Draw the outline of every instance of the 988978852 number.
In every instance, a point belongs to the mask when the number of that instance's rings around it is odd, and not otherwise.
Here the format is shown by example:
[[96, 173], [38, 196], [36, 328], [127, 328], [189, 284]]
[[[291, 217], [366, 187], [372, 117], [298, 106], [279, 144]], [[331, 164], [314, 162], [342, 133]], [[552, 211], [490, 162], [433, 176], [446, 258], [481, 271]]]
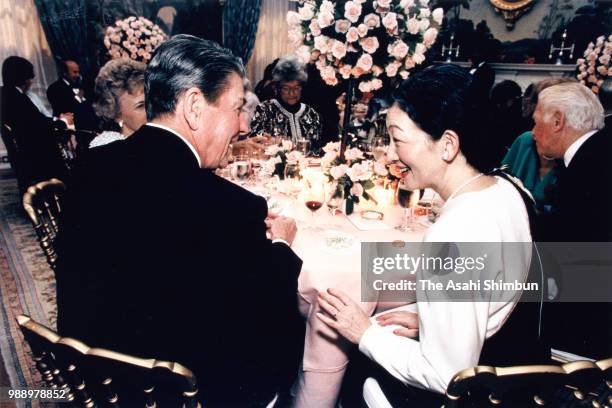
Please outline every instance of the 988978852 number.
[[0, 394], [0, 401], [15, 400], [36, 400], [54, 402], [66, 402], [69, 398], [69, 392], [64, 389], [41, 388], [39, 389], [20, 389], [4, 388]]

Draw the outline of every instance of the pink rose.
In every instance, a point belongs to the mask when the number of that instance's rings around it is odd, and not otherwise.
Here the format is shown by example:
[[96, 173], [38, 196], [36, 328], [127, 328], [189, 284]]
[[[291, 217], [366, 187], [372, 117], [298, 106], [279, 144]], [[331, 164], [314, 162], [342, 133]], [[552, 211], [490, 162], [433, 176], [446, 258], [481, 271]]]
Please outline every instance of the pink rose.
[[424, 7], [428, 7], [429, 0], [420, 0], [421, 5]]
[[376, 7], [380, 7], [385, 9], [389, 9], [391, 4], [391, 0], [377, 0], [376, 3]]
[[401, 78], [405, 80], [406, 79], [409, 77], [409, 72], [404, 70], [403, 69], [400, 73]]
[[306, 64], [310, 62], [311, 56], [311, 52], [310, 47], [306, 45], [302, 45], [296, 49], [295, 53], [302, 63]]
[[392, 56], [399, 60], [403, 59], [408, 53], [409, 52], [409, 48], [407, 44], [401, 40], [397, 41], [391, 45], [391, 50], [390, 52]]
[[350, 148], [352, 149], [347, 149], [345, 152], [345, 159], [349, 161], [352, 161], [357, 159], [361, 159], [365, 158], [363, 153], [360, 149], [356, 148]]
[[372, 91], [369, 81], [364, 81], [359, 84], [358, 89], [363, 93], [367, 93]]
[[373, 59], [371, 55], [366, 53], [367, 54], [362, 54], [359, 58], [357, 62], [357, 66], [365, 72], [369, 72], [372, 67], [373, 63]]
[[412, 58], [414, 61], [414, 63], [418, 65], [423, 63], [425, 61], [425, 57], [423, 54], [415, 53], [412, 57]]
[[326, 84], [330, 86], [334, 86], [338, 84], [339, 82], [337, 78], [335, 77], [331, 78], [329, 78], [326, 80], [325, 81]]
[[321, 29], [317, 20], [315, 19], [310, 22], [309, 27], [311, 34], [315, 37], [320, 36], [321, 34]]
[[393, 62], [389, 64], [388, 64], [385, 69], [386, 75], [391, 78], [392, 77], [396, 76], [401, 65], [401, 64], [397, 62]]
[[334, 68], [331, 66], [325, 66], [320, 71], [321, 76], [323, 80], [327, 80], [335, 77], [336, 76], [336, 72]]
[[304, 36], [300, 30], [298, 29], [293, 29], [288, 31], [288, 40], [291, 45], [295, 48], [296, 48], [303, 44]]
[[401, 0], [399, 5], [400, 5], [401, 9], [402, 7], [406, 13], [407, 15], [408, 13], [409, 9], [413, 7], [414, 5], [414, 0]]
[[397, 21], [397, 17], [396, 13], [392, 12], [391, 12], [389, 13], [388, 13], [383, 17], [382, 22], [383, 26], [389, 31], [392, 31], [396, 29], [398, 24]]
[[329, 51], [329, 47], [328, 42], [329, 38], [323, 35], [319, 35], [321, 36], [316, 36], [314, 39], [314, 47], [319, 50], [323, 53], [327, 53]]
[[427, 51], [427, 47], [423, 44], [422, 43], [418, 43], [415, 48], [415, 53], [419, 54], [423, 54]]
[[444, 16], [444, 12], [442, 8], [437, 8], [433, 11], [432, 15], [433, 19], [438, 25], [442, 24], [442, 23]]
[[333, 56], [337, 59], [342, 59], [346, 55], [347, 49], [346, 45], [340, 41], [334, 40], [331, 50]]
[[416, 65], [416, 64], [412, 57], [407, 57], [404, 64], [405, 66], [405, 68], [410, 69], [414, 68]]
[[359, 38], [359, 33], [356, 27], [350, 27], [346, 36], [348, 42], [354, 42], [358, 40]]
[[581, 65], [585, 63], [585, 59], [581, 58], [579, 59], [577, 59], [576, 63], [577, 65]]
[[314, 7], [310, 3], [306, 3], [301, 7], [299, 8], [298, 12], [301, 19], [302, 20], [306, 21], [311, 20], [314, 16]]
[[351, 187], [350, 192], [350, 194], [356, 197], [360, 197], [363, 195], [364, 191], [363, 187], [360, 183], [356, 183]]
[[426, 47], [431, 47], [435, 42], [438, 34], [438, 30], [434, 28], [428, 28], [430, 29], [426, 30], [423, 36], [423, 42]]
[[374, 91], [382, 88], [383, 84], [382, 80], [378, 79], [379, 78], [375, 78], [370, 81], [372, 91]]
[[362, 5], [354, 1], [347, 1], [345, 4], [345, 11], [344, 16], [350, 21], [354, 23], [357, 22], [362, 12]]
[[419, 23], [419, 27], [420, 31], [424, 31], [428, 29], [430, 25], [430, 20], [428, 19], [421, 19]]
[[300, 25], [301, 23], [301, 18], [299, 14], [297, 12], [293, 11], [289, 11], [286, 18], [287, 20], [287, 24], [291, 27], [295, 27]]
[[334, 17], [332, 13], [328, 12], [324, 12], [320, 13], [317, 19], [318, 22], [320, 27], [323, 28], [327, 27], [332, 25], [334, 21]]
[[372, 68], [372, 72], [374, 76], [378, 76], [384, 72], [384, 71], [380, 66], [374, 65]]
[[335, 166], [330, 169], [330, 175], [336, 180], [337, 180], [346, 174], [348, 167], [346, 164], [340, 164], [342, 165]]
[[612, 76], [612, 68], [611, 66], [608, 70], [608, 76]]
[[387, 168], [384, 164], [379, 162], [375, 162], [374, 165], [374, 172], [378, 175], [384, 177], [386, 177], [388, 174], [389, 173]]
[[351, 72], [351, 73], [354, 78], [358, 78], [362, 75], [365, 74], [365, 71], [361, 68], [358, 66], [354, 66]]
[[334, 152], [338, 152], [340, 149], [341, 142], [329, 142], [323, 147], [323, 151], [327, 153]]
[[365, 37], [367, 34], [369, 29], [368, 28], [365, 24], [359, 24], [357, 28], [358, 32], [360, 37]]
[[360, 44], [364, 51], [368, 53], [373, 54], [379, 47], [379, 43], [377, 38], [375, 37], [366, 37], [360, 41]]
[[410, 34], [415, 35], [419, 32], [419, 23], [418, 19], [414, 18], [410, 18], [407, 23], [407, 29]]
[[608, 68], [602, 65], [597, 68], [597, 72], [601, 75], [606, 76], [608, 71]]
[[419, 18], [423, 19], [424, 18], [429, 18], [431, 15], [431, 10], [428, 8], [422, 8], [418, 11], [420, 11], [419, 16]]
[[320, 12], [328, 12], [333, 14], [334, 10], [334, 3], [328, 0], [324, 0], [321, 4], [320, 9], [319, 7]]
[[342, 19], [341, 20], [337, 20], [335, 24], [335, 30], [336, 32], [344, 34], [348, 32], [350, 26], [350, 22], [348, 20]]
[[364, 24], [368, 26], [370, 28], [376, 28], [380, 26], [380, 18], [377, 14], [373, 13], [369, 13], [371, 14], [366, 15], [364, 19]]
[[348, 79], [350, 77], [352, 69], [352, 66], [348, 64], [346, 64], [341, 67], [340, 66], [339, 72], [344, 79]]
[[599, 58], [599, 62], [604, 65], [608, 65], [610, 61], [611, 57], [609, 54], [604, 54]]

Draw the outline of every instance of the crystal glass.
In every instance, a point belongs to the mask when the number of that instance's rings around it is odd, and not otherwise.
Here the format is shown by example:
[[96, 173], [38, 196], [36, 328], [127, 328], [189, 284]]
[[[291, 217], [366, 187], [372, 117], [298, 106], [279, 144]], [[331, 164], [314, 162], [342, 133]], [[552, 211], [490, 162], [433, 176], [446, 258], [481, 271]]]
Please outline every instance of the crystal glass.
[[404, 185], [403, 180], [400, 180], [396, 191], [398, 204], [403, 208], [403, 214], [402, 223], [395, 228], [401, 231], [413, 231], [410, 225], [413, 221], [413, 210], [417, 205], [419, 201], [420, 194], [420, 190], [410, 190]]
[[296, 145], [296, 150], [300, 151], [304, 156], [305, 157], [307, 157], [310, 151], [310, 140], [303, 138], [302, 139], [298, 139]]
[[301, 188], [301, 177], [299, 164], [295, 163], [287, 163], [284, 170], [284, 189], [285, 193], [292, 196], [296, 196], [300, 192]]
[[372, 144], [372, 153], [375, 160], [377, 161], [379, 160], [386, 154], [387, 148], [384, 137], [380, 136], [377, 136], [373, 139]]
[[230, 164], [230, 173], [233, 179], [239, 181], [244, 181], [248, 180], [252, 173], [252, 169], [250, 159], [248, 155], [237, 155], [234, 162]]
[[315, 212], [319, 210], [323, 206], [325, 199], [325, 190], [324, 185], [322, 181], [312, 180], [308, 180], [306, 184], [305, 198], [304, 202], [307, 208], [311, 211], [312, 217], [312, 221], [310, 229], [315, 230], [320, 230], [316, 223]]
[[336, 182], [334, 183], [328, 184], [326, 198], [326, 203], [329, 210], [332, 215], [338, 214], [339, 209], [342, 204], [344, 200], [344, 191], [343, 186]]

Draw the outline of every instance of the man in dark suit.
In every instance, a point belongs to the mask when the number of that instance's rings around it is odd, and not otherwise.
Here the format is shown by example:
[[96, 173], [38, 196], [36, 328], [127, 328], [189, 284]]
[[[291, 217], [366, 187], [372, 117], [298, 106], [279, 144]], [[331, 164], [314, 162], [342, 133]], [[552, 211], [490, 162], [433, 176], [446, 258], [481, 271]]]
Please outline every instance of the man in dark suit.
[[58, 145], [54, 139], [53, 130], [66, 128], [71, 118], [67, 115], [62, 115], [58, 118], [49, 118], [41, 112], [27, 95], [34, 78], [33, 65], [25, 59], [17, 56], [10, 56], [4, 61], [2, 67], [3, 86], [2, 91], [2, 124], [10, 127], [17, 146], [16, 157], [11, 160], [17, 165], [16, 169], [21, 188], [26, 188], [32, 183], [55, 177], [64, 178], [66, 169], [61, 157]]
[[[563, 159], [565, 169], [561, 172], [552, 202], [551, 214], [542, 219], [542, 237], [549, 242], [612, 242], [612, 139], [609, 128], [604, 127], [604, 109], [593, 92], [575, 81], [546, 88], [539, 95], [534, 117], [533, 137], [539, 154], [556, 159]], [[569, 303], [556, 305], [553, 329], [553, 345], [579, 355], [595, 358], [607, 358], [612, 356], [612, 303]]]
[[47, 97], [53, 109], [53, 115], [58, 116], [63, 113], [70, 113], [74, 114], [78, 109], [81, 104], [86, 102], [84, 91], [81, 87], [81, 78], [79, 65], [75, 61], [67, 60], [60, 63], [61, 71], [61, 77], [47, 88]]
[[244, 69], [239, 59], [215, 43], [181, 34], [160, 45], [145, 73], [145, 92], [148, 123], [126, 140], [91, 150], [93, 154], [79, 168], [69, 189], [59, 241], [60, 264], [56, 273], [58, 296], [58, 329], [62, 335], [74, 336], [93, 346], [106, 347], [143, 357], [178, 361], [196, 372], [201, 396], [208, 406], [266, 406], [278, 391], [289, 387], [298, 369], [302, 324], [297, 311], [297, 280], [302, 264], [290, 247], [296, 232], [294, 220], [268, 215], [265, 200], [212, 173], [226, 155], [232, 137], [249, 128], [239, 117], [244, 101]]

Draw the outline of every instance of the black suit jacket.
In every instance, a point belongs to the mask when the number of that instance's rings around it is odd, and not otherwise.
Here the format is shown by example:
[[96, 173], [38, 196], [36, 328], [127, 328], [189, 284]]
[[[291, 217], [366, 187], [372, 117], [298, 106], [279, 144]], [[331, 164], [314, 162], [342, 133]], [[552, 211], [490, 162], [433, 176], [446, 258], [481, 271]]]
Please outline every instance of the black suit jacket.
[[52, 133], [53, 129], [67, 128], [63, 121], [55, 121], [41, 113], [28, 96], [11, 86], [4, 86], [2, 90], [2, 123], [8, 125], [12, 130], [18, 146], [19, 152], [18, 161], [20, 176], [29, 182], [41, 181], [53, 177], [64, 178], [66, 169], [61, 157], [60, 151]]
[[68, 112], [73, 113], [77, 111], [77, 107], [81, 104], [75, 97], [72, 87], [64, 82], [63, 78], [60, 78], [49, 86], [47, 90], [47, 97], [53, 109], [53, 115], [58, 116], [62, 113], [66, 113]]
[[202, 396], [209, 406], [240, 406], [260, 397], [271, 399], [270, 392], [289, 385], [297, 371], [303, 337], [297, 307], [297, 281], [302, 261], [284, 244], [271, 242], [266, 236], [267, 206], [265, 200], [217, 176], [208, 170], [198, 168], [197, 160], [184, 142], [170, 132], [145, 125], [127, 140], [94, 149], [77, 170], [69, 189], [59, 240], [60, 261], [57, 272], [58, 308], [58, 329], [62, 335], [77, 337], [92, 345], [111, 348], [140, 356], [179, 361], [196, 372], [201, 388]]

